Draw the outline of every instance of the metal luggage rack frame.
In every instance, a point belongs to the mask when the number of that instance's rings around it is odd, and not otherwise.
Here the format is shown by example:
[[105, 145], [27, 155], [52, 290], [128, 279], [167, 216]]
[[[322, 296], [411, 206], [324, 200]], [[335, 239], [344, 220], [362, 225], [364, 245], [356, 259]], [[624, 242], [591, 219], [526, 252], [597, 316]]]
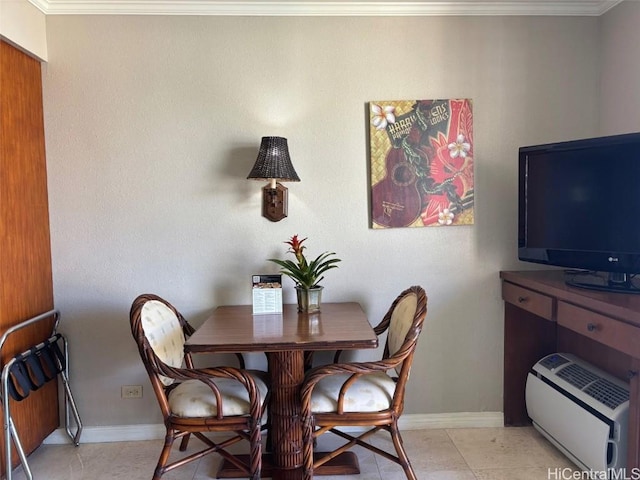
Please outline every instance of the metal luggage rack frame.
[[[48, 339], [13, 357], [3, 367], [1, 377], [2, 388], [0, 400], [3, 404], [4, 432], [4, 448], [6, 475], [6, 480], [12, 480], [12, 464], [11, 445], [14, 444], [27, 479], [32, 480], [33, 476], [28, 464], [26, 456], [11, 416], [10, 405], [10, 397], [17, 401], [21, 400], [27, 397], [31, 391], [36, 390], [49, 381], [61, 376], [64, 388], [65, 430], [75, 446], [79, 446], [79, 441], [82, 431], [82, 423], [69, 385], [68, 352], [68, 343], [66, 337], [57, 331], [60, 320], [60, 314], [58, 310], [52, 310], [10, 327], [0, 338], [0, 354], [8, 337], [17, 331], [46, 319], [54, 318], [54, 324], [51, 335]], [[72, 431], [72, 415], [75, 426], [75, 432]], [[59, 340], [63, 345], [62, 351], [58, 345]]]

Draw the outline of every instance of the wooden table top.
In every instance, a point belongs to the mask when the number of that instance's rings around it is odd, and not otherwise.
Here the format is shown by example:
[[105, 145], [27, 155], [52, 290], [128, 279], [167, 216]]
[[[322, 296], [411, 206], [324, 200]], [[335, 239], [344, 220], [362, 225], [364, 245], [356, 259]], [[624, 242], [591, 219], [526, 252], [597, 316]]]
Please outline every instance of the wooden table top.
[[185, 349], [192, 352], [247, 352], [256, 351], [267, 352], [297, 350], [323, 350], [376, 348], [379, 341], [359, 303], [349, 303], [323, 303], [320, 313], [308, 314], [298, 313], [296, 305], [283, 305], [283, 314], [266, 314], [252, 315], [252, 305], [232, 306], [222, 306], [215, 309], [213, 313], [186, 342]]

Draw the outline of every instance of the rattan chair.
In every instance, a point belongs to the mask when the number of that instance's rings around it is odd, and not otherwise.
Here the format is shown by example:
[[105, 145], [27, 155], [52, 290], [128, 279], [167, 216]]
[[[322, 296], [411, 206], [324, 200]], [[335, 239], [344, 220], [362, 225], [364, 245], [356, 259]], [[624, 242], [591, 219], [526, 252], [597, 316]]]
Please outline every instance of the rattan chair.
[[[184, 340], [193, 333], [194, 329], [170, 303], [153, 294], [145, 294], [137, 297], [133, 302], [130, 313], [131, 330], [160, 406], [166, 428], [165, 442], [152, 479], [157, 480], [165, 473], [211, 453], [215, 452], [244, 472], [249, 479], [258, 480], [261, 474], [261, 420], [264, 414], [268, 389], [267, 382], [256, 373], [233, 367], [195, 368], [190, 354], [184, 354]], [[191, 434], [203, 442], [206, 448], [169, 463], [169, 458], [174, 440], [181, 438], [180, 450], [185, 450]], [[227, 451], [228, 447], [242, 440], [248, 441], [250, 452], [247, 463]], [[233, 433], [227, 439], [214, 441], [203, 432], [226, 432]]]
[[[378, 336], [388, 330], [382, 360], [374, 362], [337, 363], [314, 368], [308, 371], [301, 389], [303, 426], [304, 480], [313, 478], [314, 469], [356, 445], [362, 446], [401, 465], [408, 480], [418, 480], [403, 447], [402, 439], [397, 423], [403, 411], [405, 391], [417, 342], [427, 312], [427, 296], [420, 286], [414, 286], [400, 293], [379, 325], [374, 330]], [[315, 439], [328, 431], [349, 441], [331, 453], [314, 455]], [[396, 451], [394, 455], [363, 441], [380, 430], [385, 430], [390, 433]], [[345, 426], [370, 427], [359, 436], [354, 436], [338, 429]]]

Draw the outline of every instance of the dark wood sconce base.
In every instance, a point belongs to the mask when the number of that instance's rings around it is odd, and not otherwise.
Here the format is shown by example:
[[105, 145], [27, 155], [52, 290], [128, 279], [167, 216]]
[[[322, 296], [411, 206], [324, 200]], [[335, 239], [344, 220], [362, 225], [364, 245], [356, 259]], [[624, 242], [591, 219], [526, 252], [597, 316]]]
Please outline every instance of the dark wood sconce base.
[[274, 190], [269, 183], [263, 189], [263, 216], [273, 222], [277, 222], [287, 217], [288, 211], [288, 189], [278, 182]]

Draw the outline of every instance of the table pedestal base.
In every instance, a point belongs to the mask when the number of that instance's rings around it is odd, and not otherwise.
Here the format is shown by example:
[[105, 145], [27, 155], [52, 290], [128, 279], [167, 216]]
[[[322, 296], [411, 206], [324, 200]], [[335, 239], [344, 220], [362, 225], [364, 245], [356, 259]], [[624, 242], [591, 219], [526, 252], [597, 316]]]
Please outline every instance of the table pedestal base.
[[[314, 476], [329, 475], [358, 475], [360, 472], [358, 460], [356, 454], [352, 452], [345, 452], [325, 463], [325, 464], [314, 470]], [[265, 478], [284, 479], [289, 480], [302, 478], [302, 469], [286, 470], [278, 469], [274, 468], [273, 460], [271, 454], [265, 454], [263, 457], [261, 477]], [[232, 464], [225, 460], [220, 467], [216, 476], [218, 478], [246, 478], [246, 474], [238, 469]], [[248, 462], [248, 455], [237, 455], [244, 462]], [[321, 452], [313, 455], [320, 457], [325, 454]]]

